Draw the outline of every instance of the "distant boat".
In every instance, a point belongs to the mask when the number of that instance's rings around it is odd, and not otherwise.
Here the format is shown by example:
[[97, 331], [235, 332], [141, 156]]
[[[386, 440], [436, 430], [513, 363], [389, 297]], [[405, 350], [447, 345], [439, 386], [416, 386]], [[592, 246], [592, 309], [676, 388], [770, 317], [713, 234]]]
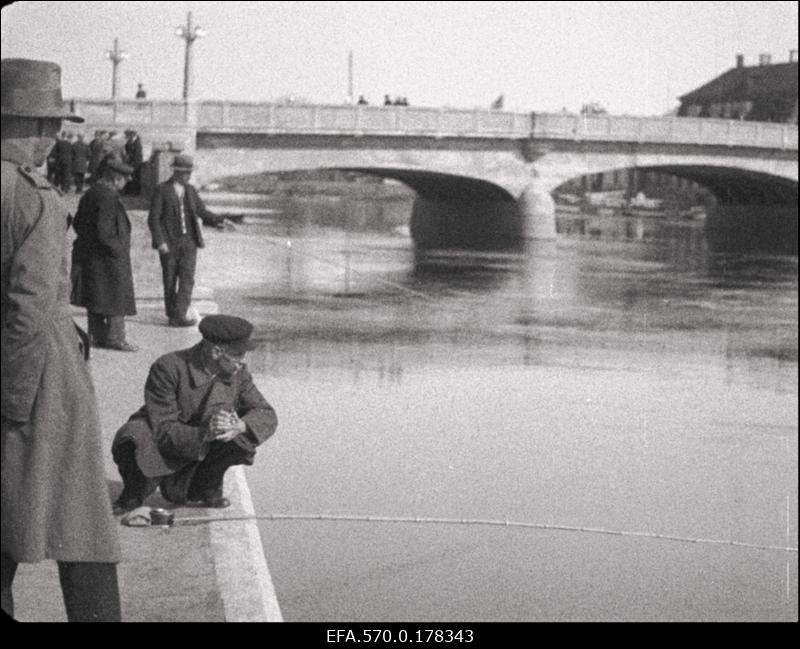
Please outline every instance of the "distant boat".
[[693, 206], [679, 213], [680, 217], [686, 220], [693, 220], [698, 221], [705, 220], [707, 216], [707, 212], [705, 206]]

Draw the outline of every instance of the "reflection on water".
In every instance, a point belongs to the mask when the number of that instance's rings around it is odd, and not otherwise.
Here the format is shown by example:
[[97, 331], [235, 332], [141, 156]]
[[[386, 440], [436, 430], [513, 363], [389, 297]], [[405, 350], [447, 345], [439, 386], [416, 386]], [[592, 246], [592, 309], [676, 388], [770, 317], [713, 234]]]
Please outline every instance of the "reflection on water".
[[[278, 433], [263, 449], [248, 476], [258, 512], [505, 519], [797, 546], [797, 258], [778, 247], [727, 245], [695, 224], [659, 224], [650, 231], [633, 221], [565, 230], [557, 242], [532, 243], [525, 251], [415, 251], [404, 233], [292, 223], [272, 214], [270, 222], [252, 221], [235, 233], [213, 235], [209, 244], [226, 250], [232, 263], [211, 273], [221, 308], [253, 319], [262, 345], [250, 358], [251, 369], [281, 418]], [[584, 534], [408, 524], [278, 521], [260, 527], [286, 620], [785, 620], [797, 618], [797, 554]]]

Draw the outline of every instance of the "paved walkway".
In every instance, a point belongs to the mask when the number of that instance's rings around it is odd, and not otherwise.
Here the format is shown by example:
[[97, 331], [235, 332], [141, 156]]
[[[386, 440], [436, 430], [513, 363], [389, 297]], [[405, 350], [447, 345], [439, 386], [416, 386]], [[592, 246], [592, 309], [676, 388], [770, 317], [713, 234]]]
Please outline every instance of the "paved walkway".
[[[119, 568], [123, 621], [176, 622], [201, 621], [281, 621], [281, 615], [255, 520], [164, 528], [132, 528], [119, 525], [124, 558]], [[150, 364], [161, 354], [192, 345], [201, 338], [196, 328], [178, 329], [167, 328], [160, 298], [160, 270], [156, 256], [149, 248], [144, 212], [129, 209], [135, 234], [132, 249], [138, 314], [127, 319], [128, 339], [141, 347], [137, 354], [94, 349], [90, 364], [98, 397], [110, 498], [116, 498], [122, 486], [110, 452], [111, 442], [116, 431], [143, 402], [143, 388]], [[36, 564], [22, 564], [14, 584], [16, 616], [19, 621], [66, 621], [56, 565], [52, 560]], [[175, 508], [176, 518], [194, 516], [245, 516], [254, 514], [252, 503], [242, 467], [235, 467], [226, 473], [225, 493], [232, 501], [231, 508], [223, 511], [192, 508]], [[203, 251], [205, 261], [198, 269], [195, 307], [201, 315], [217, 312], [211, 291], [203, 286], [202, 268], [214, 268], [213, 245]], [[154, 507], [168, 507], [168, 503], [157, 494], [144, 503]], [[85, 312], [75, 308], [75, 320], [85, 328]], [[68, 197], [72, 206], [78, 205], [74, 197]]]

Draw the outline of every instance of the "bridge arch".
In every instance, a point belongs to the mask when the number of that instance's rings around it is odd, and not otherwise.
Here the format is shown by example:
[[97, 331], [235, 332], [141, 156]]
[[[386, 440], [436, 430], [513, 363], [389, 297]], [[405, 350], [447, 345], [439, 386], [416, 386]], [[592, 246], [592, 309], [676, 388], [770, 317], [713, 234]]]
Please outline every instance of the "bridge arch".
[[[708, 189], [722, 205], [778, 205], [783, 206], [796, 204], [798, 199], [798, 182], [794, 179], [772, 173], [742, 168], [707, 164], [701, 165], [696, 164], [690, 165], [665, 164], [659, 165], [628, 167], [616, 167], [594, 170], [586, 176], [603, 173], [626, 172], [633, 170], [642, 173], [654, 172], [692, 181]], [[574, 180], [583, 176], [582, 174], [568, 180]]]
[[[411, 234], [417, 247], [425, 248], [469, 247], [494, 248], [512, 246], [522, 238], [522, 220], [515, 197], [505, 188], [484, 179], [421, 169], [398, 167], [365, 167], [328, 166], [317, 168], [313, 171], [330, 170], [352, 172], [400, 181], [415, 191], [416, 195], [409, 219]], [[311, 171], [308, 169], [286, 169], [285, 171]]]

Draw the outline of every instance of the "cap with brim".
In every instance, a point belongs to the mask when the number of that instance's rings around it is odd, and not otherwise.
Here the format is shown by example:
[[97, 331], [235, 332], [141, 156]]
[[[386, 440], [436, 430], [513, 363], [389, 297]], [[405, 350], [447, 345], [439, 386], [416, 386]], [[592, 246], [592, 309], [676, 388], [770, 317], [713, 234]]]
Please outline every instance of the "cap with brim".
[[175, 156], [171, 165], [175, 170], [184, 171], [189, 171], [193, 170], [193, 160], [191, 156], [183, 154], [179, 154]]
[[61, 119], [80, 123], [85, 119], [65, 109], [61, 89], [61, 67], [52, 62], [26, 59], [1, 59], [0, 66], [2, 77], [2, 86], [0, 108], [2, 117], [48, 118]]
[[204, 339], [214, 344], [223, 346], [234, 354], [242, 354], [255, 348], [257, 344], [250, 339], [253, 329], [253, 325], [245, 319], [234, 316], [222, 315], [209, 315], [202, 319], [198, 328]]

